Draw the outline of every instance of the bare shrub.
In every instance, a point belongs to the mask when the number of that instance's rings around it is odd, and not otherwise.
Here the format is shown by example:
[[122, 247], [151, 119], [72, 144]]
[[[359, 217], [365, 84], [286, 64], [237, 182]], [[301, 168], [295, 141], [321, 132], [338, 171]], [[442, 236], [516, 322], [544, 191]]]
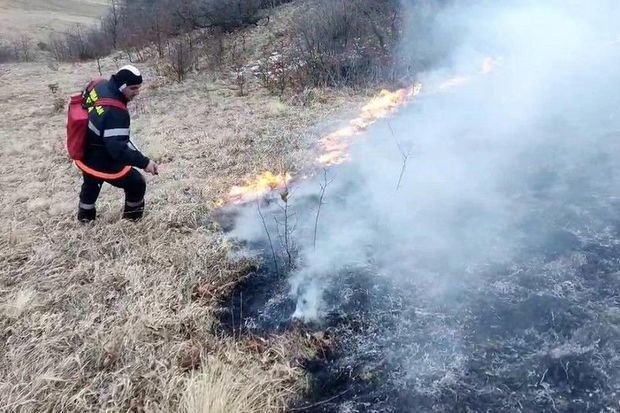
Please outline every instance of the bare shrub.
[[210, 25], [222, 27], [225, 30], [229, 31], [241, 27], [255, 24], [259, 21], [261, 17], [259, 13], [261, 5], [261, 0], [209, 0], [205, 6], [208, 13]]
[[319, 0], [315, 7], [297, 18], [294, 27], [299, 36], [295, 39], [299, 58], [303, 63], [304, 76], [307, 83], [315, 85], [337, 84], [356, 85], [385, 79], [390, 73], [392, 48], [397, 38], [397, 27], [399, 12], [398, 3], [391, 1], [367, 0]]
[[93, 59], [107, 55], [111, 52], [111, 46], [107, 41], [105, 37], [101, 35], [100, 29], [96, 28], [86, 28], [81, 25], [76, 25], [72, 31], [59, 36], [52, 38], [50, 48], [53, 56], [60, 61], [80, 61]]
[[130, 47], [124, 50], [130, 63], [143, 63], [147, 61], [153, 56], [153, 51], [146, 47]]
[[[201, 1], [197, 0], [180, 0], [170, 4], [170, 10], [174, 18], [174, 24], [182, 31], [191, 31], [195, 29], [208, 27], [204, 20], [205, 20], [200, 11], [200, 5]], [[157, 0], [159, 3], [171, 0]]]
[[21, 35], [17, 40], [17, 46], [19, 51], [18, 53], [20, 60], [27, 62], [32, 60], [32, 55], [33, 41], [31, 37], [27, 35]]
[[174, 40], [168, 49], [167, 65], [169, 69], [169, 74], [173, 75], [178, 82], [182, 82], [190, 71], [195, 61], [195, 53], [193, 41], [190, 35], [181, 36]]
[[240, 40], [236, 40], [232, 45], [230, 54], [231, 58], [231, 69], [234, 81], [238, 89], [238, 96], [245, 96], [245, 87], [247, 82], [245, 62], [244, 63], [244, 58], [246, 51], [246, 41], [243, 35]]
[[53, 106], [53, 110], [56, 114], [60, 112], [64, 109], [65, 105], [65, 99], [60, 96], [58, 92], [59, 92], [59, 87], [58, 83], [52, 83], [47, 85], [51, 95], [52, 95]]
[[122, 3], [118, 0], [112, 0], [107, 14], [102, 18], [101, 27], [102, 31], [108, 38], [113, 48], [116, 49], [118, 46], [124, 21], [122, 11]]
[[168, 38], [174, 32], [169, 20], [167, 20], [161, 9], [154, 11], [151, 26], [147, 28], [147, 38], [151, 39], [155, 46], [159, 56], [163, 58], [165, 49], [168, 44]]
[[54, 57], [61, 61], [70, 61], [87, 60], [108, 55], [113, 50], [121, 49], [128, 51], [136, 50], [153, 43], [158, 47], [159, 55], [163, 58], [165, 41], [171, 34], [171, 23], [174, 19], [167, 8], [169, 0], [157, 0], [153, 1], [141, 0], [132, 1], [126, 0], [112, 0], [106, 13], [100, 20], [98, 25], [87, 27], [78, 24], [70, 31], [55, 37], [49, 46]]
[[204, 39], [203, 45], [204, 53], [208, 57], [209, 67], [212, 69], [217, 69], [221, 68], [223, 64], [225, 47], [224, 42], [225, 34], [221, 28], [214, 28], [207, 31], [207, 35]]
[[[282, 96], [286, 89], [301, 90], [304, 88], [303, 76], [300, 76], [302, 72], [304, 63], [297, 55], [284, 52], [271, 52], [269, 55], [262, 58], [252, 68], [254, 74], [260, 81], [262, 85], [273, 94]], [[280, 47], [279, 50], [285, 51], [285, 47]]]
[[27, 35], [22, 35], [16, 38], [0, 40], [0, 63], [19, 62], [27, 62], [32, 60], [33, 56], [32, 54], [33, 44], [32, 38]]
[[141, 1], [128, 3], [123, 10], [122, 22], [138, 22], [135, 24], [123, 24], [120, 34], [121, 38], [118, 43], [119, 47], [128, 48], [141, 48], [151, 44], [155, 47], [160, 58], [165, 56], [169, 38], [186, 30], [180, 30], [174, 22], [179, 19], [173, 12], [180, 5], [166, 1], [160, 0], [141, 5]]
[[0, 63], [5, 63], [14, 62], [18, 61], [18, 56], [17, 56], [15, 47], [7, 41], [0, 41]]
[[241, 67], [233, 67], [232, 73], [234, 82], [237, 87], [238, 92], [238, 96], [246, 96], [246, 91], [247, 77], [245, 71], [245, 69], [242, 65]]
[[[144, 19], [145, 13], [150, 15], [150, 11], [154, 9], [164, 10], [165, 22], [170, 24], [176, 35], [200, 28], [211, 28], [218, 27], [228, 32], [250, 25], [254, 25], [265, 16], [264, 10], [291, 0], [130, 0], [119, 0], [123, 4], [122, 8], [125, 20], [135, 23], [127, 29], [131, 31], [136, 30], [141, 31], [140, 26], [149, 25], [148, 19]], [[137, 20], [131, 17], [141, 17]]]
[[290, 0], [112, 0], [110, 7], [98, 26], [89, 28], [77, 27], [72, 31], [54, 39], [50, 47], [54, 56], [59, 60], [67, 61], [84, 60], [106, 55], [113, 49], [121, 49], [135, 54], [137, 50], [154, 44], [160, 58], [164, 58], [169, 48], [169, 39], [199, 29], [213, 29], [215, 55], [213, 61], [220, 67], [223, 46], [221, 34], [255, 24], [267, 14], [266, 10]]

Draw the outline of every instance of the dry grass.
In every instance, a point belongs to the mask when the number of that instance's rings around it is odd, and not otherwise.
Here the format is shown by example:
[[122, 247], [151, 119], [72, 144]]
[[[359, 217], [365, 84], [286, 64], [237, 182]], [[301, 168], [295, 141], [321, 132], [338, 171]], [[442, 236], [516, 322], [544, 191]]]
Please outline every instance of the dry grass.
[[61, 31], [79, 23], [84, 24], [95, 23], [100, 16], [104, 13], [109, 2], [104, 0], [0, 0], [0, 37], [10, 37], [17, 33], [26, 33], [39, 39], [45, 41], [50, 33]]
[[[248, 96], [238, 97], [229, 81], [197, 76], [180, 85], [153, 78], [152, 67], [141, 65], [150, 80], [140, 100], [134, 104], [132, 128], [137, 145], [163, 164], [159, 177], [148, 176], [147, 216], [139, 223], [121, 222], [122, 192], [105, 185], [98, 203], [98, 222], [83, 226], [74, 221], [81, 178], [67, 159], [64, 148], [64, 113], [56, 113], [47, 84], [58, 83], [60, 96], [66, 97], [98, 73], [94, 62], [82, 64], [50, 66], [38, 63], [0, 66], [0, 110], [4, 121], [0, 122], [0, 224], [4, 229], [0, 236], [0, 370], [0, 411], [13, 412], [127, 412], [217, 411], [254, 412], [281, 411], [290, 398], [303, 387], [303, 376], [293, 360], [307, 350], [305, 341], [294, 336], [271, 342], [259, 353], [249, 349], [248, 344], [220, 336], [214, 315], [225, 286], [236, 281], [250, 263], [230, 260], [230, 247], [210, 218], [210, 212], [231, 186], [285, 161], [292, 172], [308, 167], [315, 155], [313, 144], [325, 121], [367, 98], [347, 91], [316, 91], [321, 98], [304, 107], [290, 106], [252, 84]], [[214, 296], [197, 298], [194, 292], [198, 285], [213, 285]], [[117, 68], [112, 59], [102, 61], [106, 74]]]
[[264, 359], [257, 359], [254, 355], [242, 352], [234, 347], [228, 349], [217, 357], [210, 357], [206, 359], [201, 373], [192, 376], [189, 380], [189, 384], [182, 401], [182, 409], [188, 413], [220, 413], [237, 412], [241, 413], [282, 411], [286, 408], [287, 404], [302, 388], [300, 370], [289, 365], [281, 360], [267, 364]]

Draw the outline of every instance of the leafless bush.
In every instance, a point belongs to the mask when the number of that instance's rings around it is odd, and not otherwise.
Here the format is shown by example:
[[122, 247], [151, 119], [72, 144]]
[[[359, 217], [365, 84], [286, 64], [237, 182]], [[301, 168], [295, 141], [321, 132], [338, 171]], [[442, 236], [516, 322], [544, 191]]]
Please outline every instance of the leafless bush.
[[[55, 39], [50, 47], [54, 56], [60, 60], [71, 61], [89, 59], [107, 54], [113, 49], [119, 49], [127, 51], [134, 51], [151, 45], [155, 46], [160, 58], [164, 58], [169, 48], [169, 39], [185, 34], [197, 29], [213, 29], [215, 41], [213, 45], [216, 52], [214, 62], [220, 67], [223, 51], [221, 33], [233, 31], [238, 28], [256, 24], [266, 15], [267, 9], [286, 2], [290, 0], [112, 0], [110, 7], [98, 26], [87, 29], [80, 27]], [[178, 43], [173, 48], [178, 49]]]
[[88, 60], [107, 55], [111, 50], [111, 46], [107, 41], [105, 37], [101, 35], [100, 29], [96, 28], [86, 28], [81, 25], [76, 25], [73, 30], [63, 35], [54, 37], [51, 42], [50, 47], [52, 54], [57, 60], [64, 61], [71, 61]]
[[239, 96], [245, 96], [245, 87], [247, 82], [245, 62], [244, 63], [244, 58], [246, 51], [246, 44], [245, 37], [242, 36], [240, 40], [236, 40], [232, 45], [230, 54], [231, 60], [231, 69], [233, 78], [238, 89]]
[[183, 1], [176, 3], [166, 0], [160, 0], [144, 4], [141, 1], [126, 3], [121, 16], [122, 22], [132, 22], [132, 24], [127, 24], [123, 23], [119, 34], [120, 38], [118, 41], [119, 47], [126, 48], [142, 48], [148, 45], [154, 45], [160, 58], [163, 58], [169, 45], [168, 40], [172, 37], [188, 30], [181, 30], [176, 23], [175, 11]]
[[102, 18], [98, 26], [86, 27], [78, 25], [71, 31], [53, 38], [50, 45], [51, 52], [56, 59], [62, 61], [68, 61], [87, 60], [107, 55], [114, 49], [123, 49], [129, 53], [150, 44], [156, 44], [160, 57], [164, 57], [165, 41], [171, 34], [170, 24], [172, 18], [169, 10], [165, 10], [166, 5], [163, 0], [155, 1], [141, 1], [113, 0], [108, 11]]
[[124, 50], [128, 60], [132, 63], [143, 63], [148, 61], [158, 55], [161, 57], [166, 57], [168, 49], [171, 45], [170, 41], [166, 41], [166, 45], [164, 50], [161, 52], [165, 54], [163, 56], [159, 55], [159, 51], [155, 48], [147, 47], [129, 47]]
[[187, 35], [185, 36], [181, 36], [174, 40], [168, 49], [168, 58], [167, 62], [170, 74], [172, 74], [178, 82], [182, 82], [194, 64], [195, 60], [195, 53], [194, 44], [191, 36]]
[[357, 85], [362, 83], [383, 80], [390, 74], [392, 48], [397, 38], [397, 31], [399, 12], [398, 3], [390, 0], [319, 0], [314, 8], [298, 18], [295, 24], [295, 30], [298, 34], [296, 42], [299, 60], [303, 62], [304, 75], [306, 82], [314, 85], [337, 84]]
[[27, 35], [22, 35], [17, 38], [0, 40], [0, 63], [17, 62], [27, 62], [32, 60], [33, 40]]
[[17, 40], [18, 53], [20, 60], [28, 62], [32, 60], [32, 55], [33, 41], [31, 37], [27, 35], [21, 35]]
[[103, 32], [108, 38], [113, 48], [116, 49], [118, 46], [124, 22], [122, 11], [122, 6], [120, 0], [112, 0], [107, 13], [102, 19], [101, 24], [101, 28]]
[[0, 63], [5, 63], [14, 62], [18, 61], [18, 56], [17, 56], [15, 47], [6, 41], [0, 41]]
[[224, 32], [219, 28], [215, 28], [209, 31], [210, 34], [208, 44], [205, 50], [205, 52], [209, 59], [209, 63], [212, 68], [220, 68], [223, 63], [223, 57], [225, 48], [224, 43]]
[[[263, 86], [272, 93], [282, 97], [286, 89], [301, 90], [304, 86], [303, 76], [300, 76], [305, 63], [295, 55], [278, 52], [271, 52], [269, 55], [262, 58], [252, 67], [253, 74], [258, 78]], [[282, 46], [279, 50], [286, 50]]]
[[53, 103], [53, 109], [55, 113], [59, 113], [60, 112], [64, 109], [65, 105], [65, 99], [61, 96], [59, 95], [58, 90], [59, 92], [59, 87], [58, 83], [50, 83], [52, 84], [48, 84], [48, 88], [52, 97]]
[[260, 13], [262, 0], [197, 0], [197, 13], [194, 15], [199, 17], [200, 24], [204, 27], [219, 27], [226, 31], [231, 31], [238, 28], [250, 25], [256, 24], [262, 17]]
[[[165, 23], [170, 25], [176, 35], [191, 31], [200, 28], [211, 28], [218, 27], [225, 31], [231, 31], [238, 28], [256, 24], [262, 18], [266, 16], [265, 10], [287, 2], [291, 0], [130, 0], [119, 0], [122, 4], [121, 9], [125, 20], [135, 23], [128, 30], [138, 29], [142, 25], [149, 25], [148, 19], [143, 18], [145, 13], [150, 16], [153, 10], [162, 10]], [[138, 19], [131, 18], [135, 16], [141, 17]]]

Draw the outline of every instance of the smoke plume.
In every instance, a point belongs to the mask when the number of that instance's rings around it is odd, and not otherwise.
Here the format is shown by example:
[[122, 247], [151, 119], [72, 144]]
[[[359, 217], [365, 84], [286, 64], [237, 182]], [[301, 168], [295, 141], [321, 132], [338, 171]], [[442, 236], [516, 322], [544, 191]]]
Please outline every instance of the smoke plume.
[[391, 119], [378, 122], [350, 149], [351, 162], [316, 174], [314, 178], [292, 185], [287, 202], [277, 198], [268, 204], [248, 206], [236, 223], [233, 237], [272, 246], [279, 257], [281, 270], [287, 267], [288, 252], [295, 257], [289, 277], [292, 295], [298, 301], [294, 317], [306, 320], [318, 320], [325, 311], [324, 294], [344, 272], [367, 271], [407, 287], [421, 289], [434, 300], [445, 300], [465, 284], [475, 285], [478, 269], [508, 262], [525, 253], [546, 248], [550, 225], [571, 226], [570, 216], [553, 214], [554, 207], [592, 197], [610, 197], [614, 188], [620, 189], [618, 178], [608, 169], [620, 156], [613, 140], [620, 130], [618, 85], [620, 80], [620, 30], [616, 29], [620, 8], [616, 1], [562, 1], [466, 2], [436, 7], [405, 4], [411, 17], [400, 50], [434, 66], [417, 76], [423, 92]]

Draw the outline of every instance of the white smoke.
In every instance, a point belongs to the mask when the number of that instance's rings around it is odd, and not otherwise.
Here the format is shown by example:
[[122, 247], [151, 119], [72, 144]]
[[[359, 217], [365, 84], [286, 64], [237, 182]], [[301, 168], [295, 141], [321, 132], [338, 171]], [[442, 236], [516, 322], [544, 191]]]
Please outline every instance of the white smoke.
[[[620, 31], [617, 26], [620, 8], [617, 1], [514, 1], [502, 3], [482, 1], [430, 9], [411, 8], [413, 26], [402, 44], [403, 53], [421, 53], [426, 61], [442, 65], [418, 76], [423, 86], [421, 96], [389, 122], [379, 122], [351, 149], [351, 163], [331, 170], [316, 227], [321, 177], [294, 186], [289, 199], [288, 224], [284, 229], [282, 200], [261, 207], [262, 219], [255, 206], [248, 208], [236, 224], [235, 237], [266, 243], [266, 231], [281, 258], [283, 239], [299, 258], [290, 276], [291, 294], [299, 301], [294, 316], [306, 320], [319, 319], [324, 309], [323, 293], [344, 270], [370, 268], [379, 275], [405, 284], [416, 280], [438, 298], [455, 287], [457, 280], [474, 275], [466, 269], [509, 260], [527, 240], [516, 230], [519, 219], [530, 211], [527, 197], [541, 191], [551, 196], [559, 191], [587, 191], [589, 186], [567, 188], [563, 180], [540, 180], [543, 175], [581, 174], [587, 183], [604, 178], [601, 171], [587, 169], [585, 159], [598, 154], [605, 144], [591, 138], [620, 129], [618, 87], [620, 79]], [[467, 82], [440, 90], [440, 83], [463, 73]], [[498, 66], [488, 74], [481, 73], [483, 58], [498, 58]], [[396, 188], [403, 168], [402, 182]]]

